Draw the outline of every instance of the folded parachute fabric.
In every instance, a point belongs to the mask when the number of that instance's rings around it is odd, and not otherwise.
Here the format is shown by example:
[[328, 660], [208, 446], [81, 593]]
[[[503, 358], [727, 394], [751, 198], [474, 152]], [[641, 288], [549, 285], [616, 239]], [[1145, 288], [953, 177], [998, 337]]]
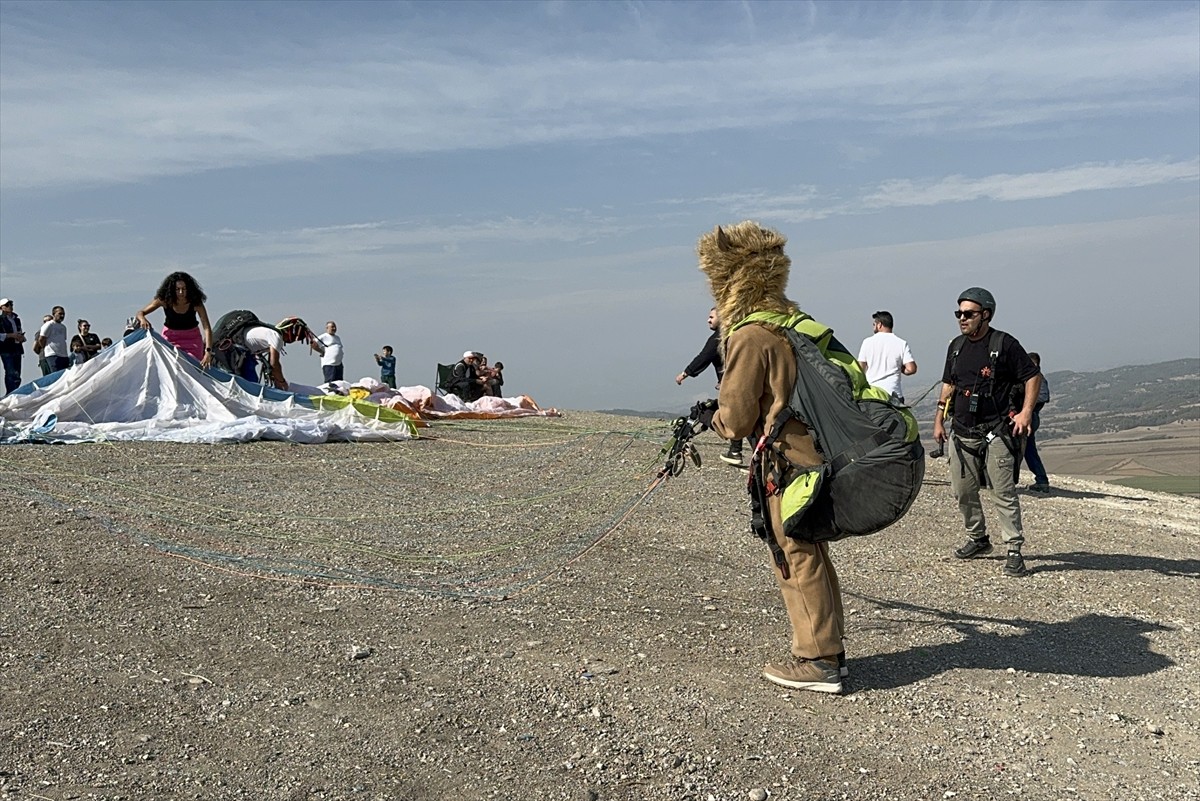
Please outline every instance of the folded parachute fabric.
[[553, 417], [562, 416], [556, 408], [542, 409], [528, 394], [505, 398], [484, 397], [470, 403], [465, 403], [455, 395], [437, 395], [425, 386], [406, 386], [393, 389], [373, 378], [366, 377], [348, 386], [349, 398], [357, 398], [362, 391], [368, 393], [362, 400], [425, 420], [452, 419], [495, 419], [532, 416]]
[[335, 441], [384, 441], [413, 438], [413, 421], [394, 410], [367, 414], [352, 404], [319, 407], [309, 397], [266, 387], [216, 369], [203, 370], [195, 359], [174, 348], [156, 333], [139, 329], [85, 363], [23, 385], [0, 401], [0, 442], [164, 441], [209, 443], [240, 442], [261, 439], [308, 443]]

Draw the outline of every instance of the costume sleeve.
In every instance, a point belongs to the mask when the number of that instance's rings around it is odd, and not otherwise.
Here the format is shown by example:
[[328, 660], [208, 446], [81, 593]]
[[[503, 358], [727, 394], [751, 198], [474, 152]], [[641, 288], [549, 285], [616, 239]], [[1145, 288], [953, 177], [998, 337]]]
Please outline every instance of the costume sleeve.
[[748, 329], [734, 332], [727, 341], [725, 360], [725, 371], [719, 395], [719, 407], [713, 419], [713, 429], [725, 439], [734, 440], [750, 436], [761, 418], [760, 402], [767, 380], [768, 370], [765, 351], [749, 342]]
[[683, 371], [688, 377], [695, 377], [699, 375], [709, 366], [713, 364], [719, 353], [719, 333], [714, 330], [700, 352]]

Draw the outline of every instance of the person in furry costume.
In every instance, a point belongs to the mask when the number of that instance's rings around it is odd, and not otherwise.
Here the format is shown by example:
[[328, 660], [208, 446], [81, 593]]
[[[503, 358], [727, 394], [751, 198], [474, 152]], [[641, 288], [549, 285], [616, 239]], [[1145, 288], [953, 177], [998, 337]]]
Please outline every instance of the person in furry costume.
[[[708, 280], [721, 324], [725, 364], [718, 405], [710, 426], [723, 438], [733, 441], [752, 436], [757, 440], [787, 406], [797, 376], [796, 357], [785, 336], [775, 327], [758, 321], [738, 326], [750, 313], [766, 311], [789, 315], [800, 310], [784, 293], [791, 263], [783, 248], [787, 239], [778, 233], [749, 221], [703, 234], [698, 244], [699, 267]], [[763, 675], [768, 681], [792, 688], [839, 694], [842, 690], [841, 677], [845, 675], [843, 642], [843, 609], [838, 578], [826, 545], [801, 542], [783, 535], [780, 494], [768, 496], [768, 519], [777, 546], [775, 574], [792, 628], [790, 655], [780, 663], [766, 665]], [[794, 418], [785, 424], [777, 444], [787, 459], [799, 466], [816, 466], [822, 461], [806, 425]]]

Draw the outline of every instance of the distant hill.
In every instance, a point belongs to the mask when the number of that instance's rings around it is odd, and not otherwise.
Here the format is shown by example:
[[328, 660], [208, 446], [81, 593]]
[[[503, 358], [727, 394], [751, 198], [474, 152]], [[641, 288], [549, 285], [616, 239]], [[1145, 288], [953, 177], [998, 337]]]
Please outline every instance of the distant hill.
[[[1125, 366], [1097, 372], [1058, 371], [1047, 374], [1052, 396], [1042, 414], [1042, 426], [1037, 438], [1042, 441], [1078, 434], [1113, 432], [1140, 427], [1161, 425], [1181, 420], [1200, 419], [1200, 359], [1192, 358], [1142, 365]], [[917, 412], [923, 421], [932, 418], [936, 390], [917, 407]]]
[[[1056, 371], [1047, 375], [1053, 397], [1042, 413], [1042, 426], [1037, 437], [1043, 441], [1079, 434], [1114, 432], [1140, 427], [1162, 425], [1181, 420], [1200, 420], [1200, 358], [1190, 358], [1145, 365], [1130, 365], [1097, 372]], [[686, 413], [686, 409], [675, 411], [643, 411], [627, 409], [597, 410], [605, 414], [669, 420]], [[930, 425], [938, 392], [933, 388], [914, 408], [925, 432]], [[907, 394], [920, 396], [928, 386], [908, 380]]]

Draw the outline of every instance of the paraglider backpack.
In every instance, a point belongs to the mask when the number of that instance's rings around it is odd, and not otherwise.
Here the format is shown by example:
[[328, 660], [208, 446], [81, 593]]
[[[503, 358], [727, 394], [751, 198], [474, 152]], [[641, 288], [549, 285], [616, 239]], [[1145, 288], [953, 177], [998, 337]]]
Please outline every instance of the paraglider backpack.
[[235, 310], [227, 313], [220, 318], [213, 330], [214, 352], [214, 361], [224, 370], [235, 376], [241, 375], [245, 363], [252, 355], [245, 338], [246, 331], [250, 328], [258, 326], [272, 327], [259, 319], [253, 312], [246, 310]]
[[[797, 376], [787, 407], [758, 440], [751, 465], [752, 527], [776, 550], [777, 546], [767, 527], [766, 497], [780, 494], [784, 534], [803, 541], [816, 543], [875, 533], [896, 522], [909, 510], [920, 489], [926, 467], [916, 419], [908, 408], [894, 402], [889, 392], [869, 384], [857, 360], [834, 338], [832, 329], [801, 313], [790, 315], [757, 311], [733, 327], [729, 333], [746, 324], [762, 324], [785, 335], [796, 356]], [[806, 425], [824, 462], [814, 467], [795, 465], [786, 458], [777, 442], [785, 424], [793, 418]]]

